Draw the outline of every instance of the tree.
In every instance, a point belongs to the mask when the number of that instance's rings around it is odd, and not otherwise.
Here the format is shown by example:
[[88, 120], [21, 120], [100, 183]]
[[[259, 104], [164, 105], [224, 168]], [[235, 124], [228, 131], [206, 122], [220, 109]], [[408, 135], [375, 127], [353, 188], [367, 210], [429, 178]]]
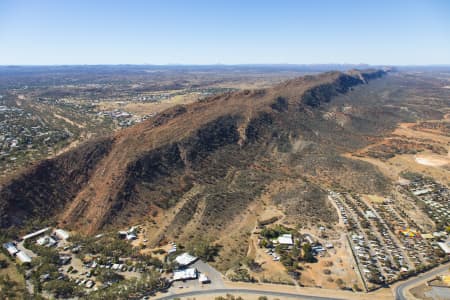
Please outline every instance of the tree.
[[45, 247], [36, 245], [37, 244], [30, 244], [30, 249], [34, 252], [38, 254], [41, 259], [42, 262], [50, 264], [57, 265], [59, 262], [59, 254], [57, 250], [52, 248]]
[[120, 281], [124, 279], [124, 276], [121, 275], [108, 269], [103, 269], [97, 277], [97, 279], [103, 283], [112, 282], [112, 283]]
[[251, 271], [256, 272], [261, 271], [261, 265], [258, 263], [253, 259], [246, 257], [242, 260], [242, 263], [248, 267]]
[[220, 250], [221, 246], [217, 245], [213, 245], [207, 240], [199, 240], [193, 242], [187, 246], [187, 250], [192, 254], [204, 260], [209, 261], [214, 261], [214, 259], [218, 254]]
[[292, 258], [288, 255], [283, 255], [281, 259], [281, 263], [285, 266], [287, 267], [291, 267], [294, 266], [294, 262], [295, 263]]
[[0, 269], [2, 269], [7, 268], [8, 264], [6, 260], [2, 259], [0, 259]]
[[317, 261], [313, 254], [311, 245], [308, 243], [307, 243], [303, 245], [303, 259], [307, 262], [312, 263]]
[[54, 294], [56, 298], [69, 298], [81, 295], [81, 291], [79, 290], [77, 285], [74, 282], [61, 280], [51, 280], [44, 285], [44, 289], [48, 290]]
[[257, 280], [255, 278], [251, 276], [247, 269], [245, 269], [241, 268], [234, 271], [234, 275], [233, 273], [230, 277], [230, 279], [233, 281], [254, 282]]
[[292, 249], [292, 253], [291, 251], [292, 256], [295, 260], [299, 260], [298, 259], [300, 255], [300, 251], [298, 241], [296, 241]]
[[269, 244], [270, 244], [268, 240], [266, 239], [262, 239], [260, 243], [260, 246], [264, 248], [268, 248]]

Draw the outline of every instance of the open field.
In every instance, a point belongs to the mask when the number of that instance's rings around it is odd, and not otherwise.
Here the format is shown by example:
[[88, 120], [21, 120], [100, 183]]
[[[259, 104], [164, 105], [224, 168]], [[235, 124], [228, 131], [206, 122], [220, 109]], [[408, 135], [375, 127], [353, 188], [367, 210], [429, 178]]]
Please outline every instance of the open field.
[[[420, 122], [416, 123], [406, 123], [400, 124], [393, 132], [391, 136], [386, 137], [385, 139], [375, 145], [371, 145], [348, 156], [366, 161], [375, 165], [387, 176], [395, 180], [399, 178], [401, 173], [407, 171], [415, 172], [425, 174], [445, 183], [450, 182], [450, 137], [440, 131], [432, 132], [425, 130], [420, 127]], [[397, 152], [388, 152], [390, 157], [385, 157], [383, 150], [375, 156], [370, 152], [374, 147], [381, 148], [378, 146], [384, 144], [392, 139], [392, 135], [398, 139], [406, 141], [410, 144], [414, 141], [420, 142], [424, 141], [428, 145], [433, 146], [437, 149], [442, 149], [438, 155], [435, 151], [424, 149], [420, 149], [418, 153], [416, 148], [411, 150], [417, 153], [413, 154], [405, 150]], [[446, 119], [435, 121], [444, 122]]]
[[22, 275], [16, 269], [14, 261], [12, 261], [6, 256], [2, 253], [0, 253], [0, 260], [6, 260], [8, 264], [8, 268], [0, 269], [0, 276], [4, 276], [6, 275], [10, 277], [10, 279], [14, 281], [22, 286], [24, 286], [24, 280]]
[[[4, 261], [8, 264], [6, 268], [0, 268], [0, 298], [7, 295], [7, 292], [11, 292], [11, 295], [16, 295], [15, 297], [13, 296], [12, 299], [20, 299], [22, 294], [25, 289], [25, 281], [23, 275], [19, 273], [16, 267], [15, 262], [8, 257], [2, 253], [0, 253], [0, 260]], [[4, 279], [8, 278], [8, 280]]]

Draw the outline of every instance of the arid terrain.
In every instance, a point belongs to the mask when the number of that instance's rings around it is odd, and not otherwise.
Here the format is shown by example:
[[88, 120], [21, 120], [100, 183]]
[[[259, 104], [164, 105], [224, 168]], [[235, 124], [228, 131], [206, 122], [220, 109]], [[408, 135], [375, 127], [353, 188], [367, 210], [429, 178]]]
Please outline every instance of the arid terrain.
[[[121, 253], [136, 262], [138, 254], [163, 262], [167, 275], [172, 271], [170, 251], [176, 241], [175, 254], [181, 254], [180, 248], [203, 259], [229, 282], [247, 282], [363, 292], [373, 291], [433, 267], [449, 259], [437, 244], [446, 241], [450, 223], [450, 130], [450, 74], [381, 69], [334, 71], [320, 73], [316, 70], [188, 70], [184, 71], [131, 69], [128, 75], [107, 70], [79, 75], [73, 70], [58, 70], [42, 82], [37, 69], [18, 76], [29, 86], [20, 88], [3, 77], [4, 122], [14, 133], [4, 134], [4, 145], [0, 197], [0, 223], [5, 241], [45, 226], [63, 228], [78, 237], [71, 243], [85, 247], [77, 259], [83, 260], [101, 253], [94, 238], [115, 240], [117, 231], [133, 228], [133, 242], [118, 241]], [[27, 139], [33, 130], [38, 130], [42, 140]], [[46, 137], [60, 137], [54, 142]]]

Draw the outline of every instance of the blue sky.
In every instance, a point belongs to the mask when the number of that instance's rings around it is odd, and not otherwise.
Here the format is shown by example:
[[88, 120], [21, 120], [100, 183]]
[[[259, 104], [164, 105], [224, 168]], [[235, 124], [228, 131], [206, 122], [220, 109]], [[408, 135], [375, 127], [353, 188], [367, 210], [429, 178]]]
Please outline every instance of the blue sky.
[[450, 1], [418, 0], [360, 0], [318, 1], [212, 0], [207, 1], [185, 0], [138, 1], [66, 0], [0, 0], [0, 65], [21, 64], [214, 64], [281, 63], [301, 64], [322, 63], [360, 63], [397, 65], [414, 64], [450, 64]]

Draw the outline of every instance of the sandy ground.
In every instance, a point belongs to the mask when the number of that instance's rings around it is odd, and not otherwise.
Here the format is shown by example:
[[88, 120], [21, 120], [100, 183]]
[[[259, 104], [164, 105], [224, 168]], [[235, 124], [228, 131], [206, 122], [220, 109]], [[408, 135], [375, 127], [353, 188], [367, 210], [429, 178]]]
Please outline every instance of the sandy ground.
[[262, 212], [258, 218], [258, 220], [263, 222], [265, 221], [274, 220], [275, 218], [279, 220], [283, 218], [284, 216], [284, 215], [279, 209], [274, 206], [270, 205], [272, 206], [266, 206], [264, 211]]
[[420, 154], [415, 156], [415, 161], [418, 163], [422, 165], [434, 167], [441, 167], [450, 164], [450, 155], [448, 156], [429, 154]]
[[374, 195], [363, 195], [362, 197], [363, 199], [372, 203], [377, 203], [375, 204], [383, 203], [383, 202], [385, 198], [380, 196]]
[[18, 283], [20, 284], [18, 285], [24, 286], [24, 280], [23, 276], [19, 273], [15, 266], [15, 262], [13, 261], [3, 253], [0, 253], [0, 260], [6, 260], [8, 264], [8, 265], [5, 269], [0, 269], [0, 276], [9, 275], [10, 279]]
[[432, 177], [436, 180], [443, 183], [450, 181], [450, 173], [445, 166], [442, 167], [430, 166], [418, 163], [416, 160], [414, 155], [398, 155], [391, 159], [386, 163], [390, 166], [400, 174], [403, 171], [408, 171], [425, 174], [426, 175]]
[[[355, 271], [351, 251], [347, 242], [345, 234], [339, 234], [344, 228], [341, 218], [339, 223], [335, 228], [327, 229], [321, 231], [317, 225], [313, 226], [306, 226], [299, 231], [303, 234], [310, 234], [324, 244], [330, 242], [334, 244], [334, 249], [330, 249], [323, 257], [318, 257], [318, 263], [300, 263], [302, 269], [299, 284], [306, 286], [319, 286], [323, 288], [335, 289], [339, 289], [339, 285], [335, 282], [340, 279], [344, 282], [343, 286], [351, 287], [355, 284], [362, 288], [362, 284], [359, 279]], [[298, 283], [286, 273], [286, 268], [278, 261], [273, 261], [273, 257], [266, 253], [264, 248], [259, 248], [258, 243], [258, 234], [252, 234], [248, 253], [248, 257], [255, 259], [255, 261], [261, 264], [263, 270], [260, 272], [253, 272], [250, 274], [261, 281], [265, 281], [296, 284]], [[261, 218], [269, 218], [273, 216], [283, 216], [282, 212], [272, 205], [268, 204], [260, 215]], [[283, 224], [283, 217], [274, 223]], [[326, 275], [324, 271], [329, 270], [330, 274]], [[327, 238], [321, 238], [319, 237], [326, 234]]]
[[285, 267], [281, 263], [277, 261], [273, 261], [273, 257], [263, 251], [265, 250], [261, 248], [257, 245], [258, 236], [255, 233], [251, 238], [252, 243], [254, 251], [253, 257], [257, 263], [261, 264], [263, 271], [256, 273], [252, 271], [252, 275], [256, 278], [261, 281], [266, 280], [272, 282], [284, 283], [288, 283], [293, 284], [294, 280], [288, 275], [287, 275]]
[[59, 150], [54, 154], [50, 155], [49, 158], [52, 158], [60, 155], [64, 153], [69, 151], [70, 150], [75, 148], [82, 143], [82, 141], [78, 139], [73, 141], [63, 148]]
[[142, 116], [149, 114], [158, 113], [162, 111], [175, 105], [184, 104], [188, 104], [194, 102], [198, 100], [198, 94], [194, 93], [182, 95], [176, 95], [166, 100], [159, 102], [134, 102], [118, 103], [115, 101], [104, 101], [99, 103], [98, 108], [100, 110], [110, 111], [111, 110], [118, 109], [126, 111], [131, 113], [135, 115]]
[[450, 137], [443, 135], [442, 135], [437, 132], [429, 132], [429, 131], [425, 129], [419, 130], [415, 130], [411, 128], [418, 124], [419, 123], [400, 123], [398, 127], [394, 130], [393, 135], [402, 136], [409, 138], [415, 139], [419, 138], [428, 139], [432, 140], [437, 143], [446, 143], [450, 142]]
[[[395, 181], [399, 180], [400, 173], [404, 171], [408, 171], [420, 173], [433, 177], [437, 181], [446, 183], [450, 181], [450, 174], [449, 170], [450, 162], [450, 137], [444, 135], [437, 131], [432, 132], [426, 129], [412, 129], [419, 123], [401, 123], [391, 134], [399, 138], [410, 140], [421, 140], [425, 139], [430, 141], [434, 144], [439, 145], [449, 150], [448, 155], [438, 155], [429, 151], [424, 151], [416, 155], [410, 154], [398, 154], [394, 157], [386, 160], [382, 160], [366, 156], [353, 156], [352, 153], [345, 154], [346, 157], [365, 161], [374, 165], [386, 176]], [[371, 145], [358, 151], [359, 154], [364, 153], [364, 150], [369, 148], [374, 145]], [[386, 139], [392, 138], [389, 135]], [[377, 143], [384, 143], [382, 141]]]
[[[306, 286], [320, 286], [321, 288], [334, 289], [339, 289], [339, 285], [335, 282], [340, 279], [344, 282], [341, 286], [351, 287], [355, 284], [362, 288], [363, 288], [352, 266], [352, 258], [348, 244], [349, 243], [345, 243], [345, 234], [340, 241], [334, 243], [335, 249], [328, 250], [324, 257], [318, 257], [319, 262], [312, 264], [305, 264], [304, 269], [301, 274], [300, 282]], [[328, 269], [331, 273], [328, 275], [323, 272]]]
[[81, 124], [67, 118], [63, 116], [58, 114], [55, 112], [53, 112], [54, 117], [60, 119], [61, 119], [66, 122], [70, 124], [79, 128], [84, 128], [85, 126]]
[[375, 166], [387, 177], [394, 181], [396, 181], [400, 178], [399, 175], [400, 171], [396, 168], [394, 167], [392, 162], [388, 161], [382, 161], [371, 157], [367, 157], [353, 156], [352, 154], [348, 153], [343, 155], [343, 156], [348, 158], [361, 160], [369, 163]]

